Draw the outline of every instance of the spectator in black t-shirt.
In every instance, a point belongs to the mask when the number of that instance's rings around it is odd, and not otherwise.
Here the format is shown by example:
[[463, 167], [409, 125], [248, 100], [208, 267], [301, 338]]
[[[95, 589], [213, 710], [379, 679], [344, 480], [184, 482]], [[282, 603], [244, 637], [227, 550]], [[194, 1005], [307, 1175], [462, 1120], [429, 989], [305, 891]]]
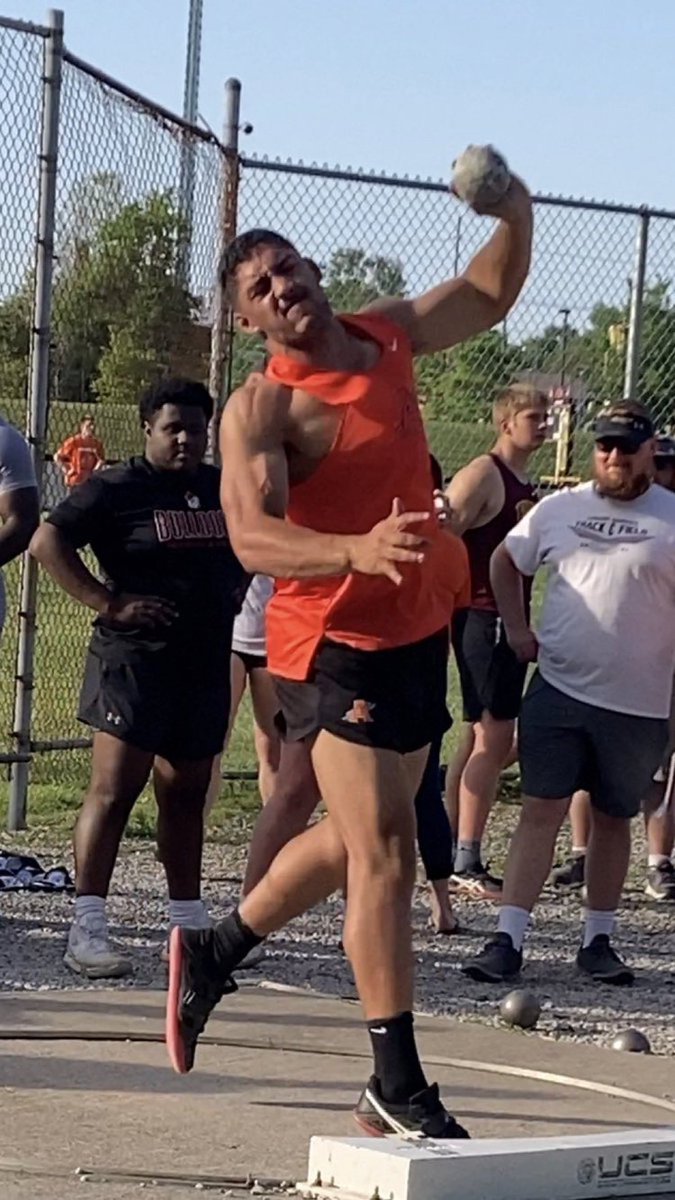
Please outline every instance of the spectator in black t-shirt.
[[[132, 964], [110, 945], [104, 905], [119, 846], [128, 817], [151, 772], [158, 806], [158, 842], [167, 877], [170, 924], [201, 927], [209, 921], [200, 893], [203, 808], [214, 756], [222, 749], [229, 713], [229, 663], [233, 621], [249, 581], [230, 546], [219, 498], [219, 470], [202, 462], [213, 404], [204, 386], [187, 380], [167, 379], [146, 393], [139, 407], [145, 439], [145, 455], [91, 477], [56, 508], [32, 539], [31, 552], [67, 594], [97, 613], [87, 659], [78, 717], [94, 730], [91, 782], [77, 823], [74, 840], [77, 896], [65, 961], [71, 969], [92, 979], [129, 973]], [[78, 552], [89, 545], [100, 567], [104, 583], [91, 573]]]

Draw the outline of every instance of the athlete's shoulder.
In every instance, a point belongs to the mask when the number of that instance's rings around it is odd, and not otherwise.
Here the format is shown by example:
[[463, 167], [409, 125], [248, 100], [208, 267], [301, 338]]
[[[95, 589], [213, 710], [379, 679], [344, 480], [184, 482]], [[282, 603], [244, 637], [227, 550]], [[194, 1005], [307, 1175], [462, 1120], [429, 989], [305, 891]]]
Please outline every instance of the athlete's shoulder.
[[226, 439], [236, 435], [241, 442], [256, 441], [263, 434], [273, 434], [285, 428], [293, 401], [293, 391], [288, 387], [268, 378], [259, 372], [254, 372], [230, 396], [225, 407], [221, 423], [221, 447]]

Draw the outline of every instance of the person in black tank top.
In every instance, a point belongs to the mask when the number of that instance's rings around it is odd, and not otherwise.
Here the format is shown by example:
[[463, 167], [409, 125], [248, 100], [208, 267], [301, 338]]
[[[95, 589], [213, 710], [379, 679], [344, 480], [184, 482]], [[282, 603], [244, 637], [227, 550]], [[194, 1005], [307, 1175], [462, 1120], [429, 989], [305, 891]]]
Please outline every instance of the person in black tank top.
[[545, 441], [547, 402], [545, 396], [529, 383], [517, 383], [508, 388], [494, 404], [493, 419], [499, 435], [491, 453], [479, 456], [456, 474], [448, 489], [454, 531], [463, 537], [469, 556], [471, 575], [471, 605], [458, 616], [453, 627], [453, 642], [462, 691], [465, 729], [455, 758], [447, 773], [446, 801], [456, 836], [456, 853], [451, 888], [474, 899], [499, 899], [502, 881], [494, 878], [482, 863], [481, 843], [501, 773], [513, 755], [515, 722], [519, 712], [526, 670], [516, 659], [505, 638], [490, 581], [490, 558], [500, 543], [536, 501], [535, 489], [525, 472], [530, 457]]

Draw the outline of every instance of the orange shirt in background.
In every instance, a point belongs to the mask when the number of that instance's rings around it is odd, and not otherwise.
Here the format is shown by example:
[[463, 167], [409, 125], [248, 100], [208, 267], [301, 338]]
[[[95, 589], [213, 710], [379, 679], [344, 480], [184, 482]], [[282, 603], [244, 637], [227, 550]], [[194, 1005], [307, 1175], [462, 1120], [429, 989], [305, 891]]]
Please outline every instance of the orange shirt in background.
[[92, 435], [77, 434], [65, 440], [57, 452], [56, 458], [65, 468], [65, 478], [66, 486], [70, 488], [77, 486], [85, 482], [93, 473], [100, 463], [105, 461], [104, 447], [101, 441]]
[[334, 445], [307, 481], [291, 485], [286, 519], [315, 531], [336, 534], [364, 534], [390, 513], [394, 498], [400, 498], [406, 511], [425, 511], [431, 515], [419, 532], [429, 539], [423, 564], [398, 564], [403, 580], [398, 587], [385, 577], [360, 574], [299, 580], [278, 580], [267, 610], [268, 663], [273, 674], [302, 681], [311, 673], [312, 662], [323, 637], [369, 651], [412, 644], [448, 626], [454, 609], [467, 602], [468, 562], [462, 542], [440, 529], [434, 510], [433, 487], [427, 441], [415, 391], [411, 345], [407, 333], [383, 315], [375, 313], [341, 318], [350, 331], [379, 343], [381, 355], [373, 369], [361, 375], [315, 369], [285, 356], [271, 357], [265, 375], [283, 385], [303, 390], [326, 404], [342, 407], [342, 422]]

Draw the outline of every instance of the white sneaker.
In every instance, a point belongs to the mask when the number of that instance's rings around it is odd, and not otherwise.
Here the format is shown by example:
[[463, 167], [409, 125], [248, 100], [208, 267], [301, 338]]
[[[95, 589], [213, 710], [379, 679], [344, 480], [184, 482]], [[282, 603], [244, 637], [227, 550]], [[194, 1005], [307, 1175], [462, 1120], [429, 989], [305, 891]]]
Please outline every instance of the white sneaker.
[[114, 950], [110, 942], [105, 915], [95, 914], [87, 914], [74, 920], [69, 933], [67, 947], [64, 957], [65, 964], [73, 971], [89, 979], [116, 978], [128, 975], [132, 972], [132, 962]]

